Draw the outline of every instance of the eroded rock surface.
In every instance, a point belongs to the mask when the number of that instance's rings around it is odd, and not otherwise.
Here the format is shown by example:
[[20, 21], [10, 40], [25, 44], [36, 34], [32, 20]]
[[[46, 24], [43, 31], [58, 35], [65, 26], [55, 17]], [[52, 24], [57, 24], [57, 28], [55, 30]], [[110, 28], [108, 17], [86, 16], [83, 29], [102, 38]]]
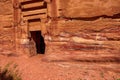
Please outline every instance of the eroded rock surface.
[[[55, 54], [60, 53], [78, 54], [79, 55], [85, 57], [88, 53], [95, 58], [101, 55], [101, 60], [105, 57], [114, 58], [118, 57], [117, 58], [119, 61], [120, 43], [120, 11], [119, 9], [120, 5], [120, 0], [106, 0], [108, 1], [102, 0], [55, 0], [49, 1], [51, 0], [31, 1], [21, 0], [19, 5], [16, 1], [16, 3], [13, 7], [12, 1], [8, 0], [6, 0], [0, 2], [1, 10], [0, 14], [1, 18], [0, 22], [1, 36], [1, 42], [8, 41], [12, 41], [8, 43], [13, 43], [17, 45], [18, 51], [21, 50], [20, 51], [24, 53], [24, 47], [25, 47], [28, 54], [29, 54], [30, 50], [32, 50], [31, 47], [35, 49], [32, 52], [36, 51], [35, 46], [35, 40], [33, 43], [29, 42], [31, 38], [30, 31], [36, 31], [40, 30], [43, 37], [44, 37], [46, 44], [46, 54], [55, 53]], [[29, 43], [24, 46], [21, 46], [21, 41], [23, 40], [28, 40], [28, 42]], [[2, 38], [3, 34], [5, 36], [6, 34], [7, 38]], [[86, 54], [84, 56], [80, 53], [82, 53]], [[37, 4], [40, 3], [40, 5]]]
[[13, 27], [13, 10], [12, 1], [10, 0], [0, 0], [0, 51], [1, 53], [0, 54], [7, 55], [8, 55], [14, 52], [15, 48], [15, 35], [14, 31], [15, 31]]
[[77, 1], [73, 0], [61, 0], [61, 5], [63, 12], [62, 16], [63, 15], [66, 17], [76, 18], [77, 17], [92, 17], [105, 15], [110, 16], [117, 14], [119, 14], [120, 12], [119, 8], [120, 6], [120, 0], [75, 0]]

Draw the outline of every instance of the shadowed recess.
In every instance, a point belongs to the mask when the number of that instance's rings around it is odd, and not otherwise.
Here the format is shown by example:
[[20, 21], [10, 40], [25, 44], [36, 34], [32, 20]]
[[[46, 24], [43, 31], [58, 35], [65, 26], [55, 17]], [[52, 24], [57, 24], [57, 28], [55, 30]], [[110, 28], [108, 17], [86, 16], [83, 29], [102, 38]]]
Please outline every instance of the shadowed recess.
[[45, 52], [45, 44], [43, 36], [41, 35], [41, 31], [33, 31], [29, 32], [31, 33], [31, 39], [32, 37], [36, 45], [36, 50], [38, 51], [35, 51], [39, 54], [44, 54]]

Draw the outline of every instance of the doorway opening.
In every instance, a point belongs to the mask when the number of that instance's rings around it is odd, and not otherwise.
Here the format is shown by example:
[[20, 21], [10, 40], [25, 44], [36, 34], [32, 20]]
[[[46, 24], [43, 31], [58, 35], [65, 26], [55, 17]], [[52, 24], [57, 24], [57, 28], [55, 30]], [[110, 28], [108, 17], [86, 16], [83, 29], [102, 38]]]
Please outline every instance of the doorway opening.
[[36, 50], [37, 54], [45, 54], [45, 45], [44, 38], [41, 34], [41, 31], [30, 31], [31, 37], [35, 43], [36, 45]]

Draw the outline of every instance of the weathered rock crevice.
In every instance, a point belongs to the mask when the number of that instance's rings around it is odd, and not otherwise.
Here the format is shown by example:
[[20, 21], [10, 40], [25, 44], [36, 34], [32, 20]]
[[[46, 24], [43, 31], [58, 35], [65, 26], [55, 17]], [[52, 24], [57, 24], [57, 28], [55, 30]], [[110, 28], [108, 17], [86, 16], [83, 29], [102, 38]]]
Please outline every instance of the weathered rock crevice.
[[76, 20], [89, 21], [93, 21], [97, 20], [101, 18], [102, 19], [120, 19], [120, 13], [116, 14], [115, 14], [112, 16], [103, 15], [99, 16], [87, 17], [73, 17], [75, 18], [70, 17], [66, 17], [64, 16], [65, 17], [61, 16], [63, 19], [70, 20]]

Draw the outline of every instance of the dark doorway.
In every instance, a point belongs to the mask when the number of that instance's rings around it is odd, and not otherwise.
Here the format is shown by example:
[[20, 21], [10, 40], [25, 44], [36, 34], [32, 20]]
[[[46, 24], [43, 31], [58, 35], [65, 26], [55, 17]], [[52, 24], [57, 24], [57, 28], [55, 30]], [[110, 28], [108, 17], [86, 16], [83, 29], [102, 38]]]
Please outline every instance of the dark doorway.
[[29, 32], [31, 33], [31, 39], [32, 37], [34, 41], [35, 41], [37, 53], [40, 54], [44, 54], [45, 52], [45, 44], [43, 36], [41, 35], [41, 31], [33, 31]]

